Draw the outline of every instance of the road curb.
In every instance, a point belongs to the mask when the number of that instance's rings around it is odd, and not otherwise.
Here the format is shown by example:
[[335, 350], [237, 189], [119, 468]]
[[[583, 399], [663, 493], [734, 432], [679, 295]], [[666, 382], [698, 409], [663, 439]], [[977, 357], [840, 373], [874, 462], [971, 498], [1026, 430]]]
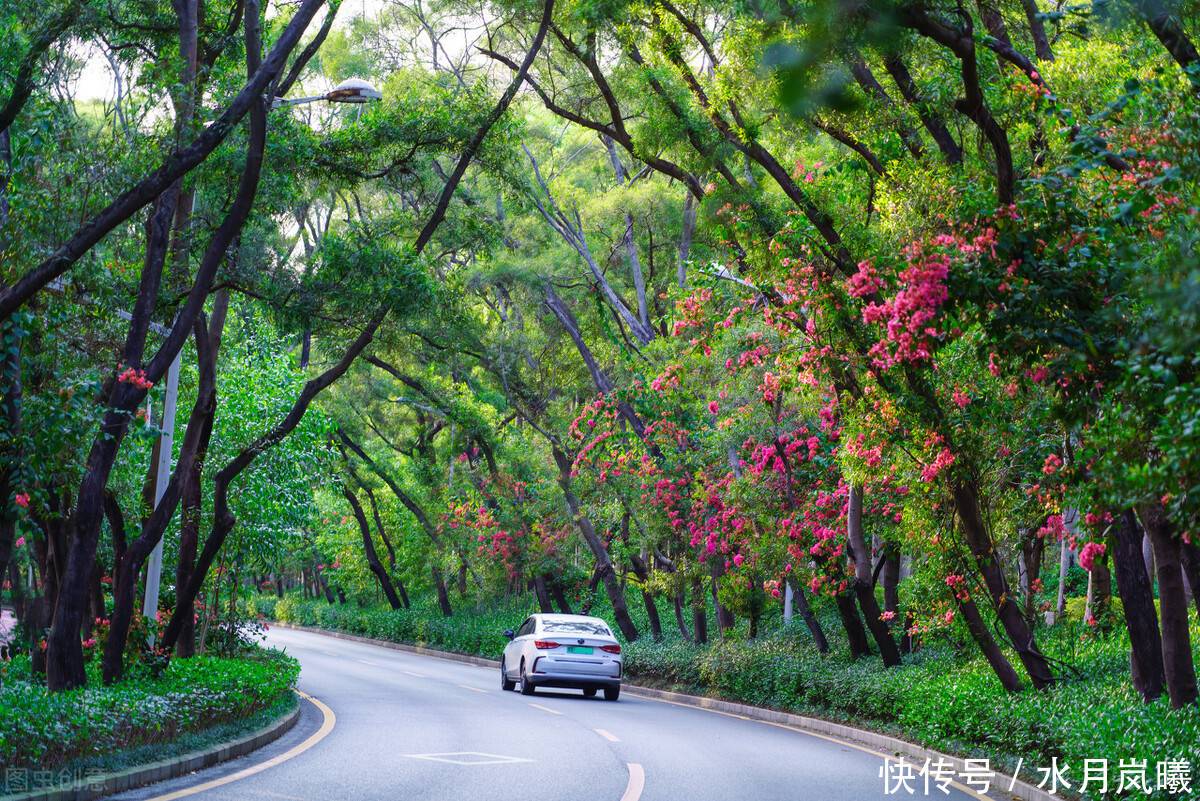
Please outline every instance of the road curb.
[[[963, 758], [922, 747], [916, 744], [876, 732], [812, 717], [702, 696], [698, 696], [639, 686], [625, 682], [621, 690], [627, 694], [774, 723], [860, 743], [892, 756], [902, 756], [915, 763], [918, 770], [928, 759], [932, 765], [940, 759], [946, 760], [957, 774], [965, 767]], [[467, 655], [283, 622], [273, 622], [272, 626], [310, 633], [483, 667], [498, 667], [500, 661]], [[1054, 795], [1019, 779], [1008, 789], [1012, 777], [997, 772], [990, 793], [991, 797], [1024, 801], [1064, 801], [1065, 795]]]
[[[113, 773], [83, 778], [73, 773], [57, 788], [22, 794], [0, 796], [0, 801], [88, 801], [109, 796], [137, 787], [181, 776], [243, 756], [278, 739], [295, 725], [302, 713], [298, 702], [296, 707], [273, 723], [234, 740], [175, 757]], [[61, 786], [68, 781], [70, 786]]]

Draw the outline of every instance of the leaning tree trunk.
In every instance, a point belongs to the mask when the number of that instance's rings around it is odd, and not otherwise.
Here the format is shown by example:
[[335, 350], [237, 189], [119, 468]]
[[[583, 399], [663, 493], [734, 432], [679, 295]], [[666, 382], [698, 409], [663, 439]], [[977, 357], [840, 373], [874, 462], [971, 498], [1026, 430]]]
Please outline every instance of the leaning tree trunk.
[[560, 613], [567, 614], [573, 614], [572, 608], [566, 595], [561, 581], [556, 577], [550, 576], [548, 579], [548, 586], [554, 600], [558, 607]]
[[550, 595], [548, 591], [544, 575], [539, 574], [533, 579], [532, 583], [539, 606], [540, 613], [553, 613], [554, 609]]
[[792, 591], [793, 602], [809, 630], [820, 653], [827, 653], [829, 649], [828, 641], [822, 627], [812, 611], [804, 588], [798, 583], [789, 578], [787, 581]]
[[[376, 551], [368, 522], [363, 509], [355, 494], [347, 487], [343, 486], [343, 495], [350, 504], [360, 529], [365, 554], [370, 571], [374, 574], [393, 611], [402, 608], [402, 604], [392, 584], [390, 577], [380, 561]], [[326, 595], [331, 606], [334, 602], [333, 595], [326, 586]]]
[[1017, 673], [992, 636], [975, 603], [971, 600], [963, 600], [956, 597], [955, 602], [963, 616], [971, 636], [990, 665], [1004, 688], [1010, 692], [1020, 692], [1024, 687]]
[[683, 641], [689, 644], [693, 643], [693, 638], [686, 624], [683, 612], [684, 600], [683, 590], [679, 590], [674, 593], [673, 600], [676, 622], [681, 634]]
[[1048, 661], [1038, 648], [1029, 625], [1013, 597], [997, 554], [996, 545], [982, 518], [977, 491], [972, 482], [960, 481], [954, 483], [951, 488], [965, 539], [991, 597], [992, 604], [1003, 628], [1017, 653], [1034, 687], [1040, 690], [1052, 686], [1055, 680]]
[[863, 490], [859, 483], [850, 486], [847, 526], [848, 543], [855, 575], [854, 589], [868, 629], [877, 644], [885, 668], [900, 664], [899, 650], [889, 628], [883, 618], [875, 596], [871, 556], [863, 530]]
[[1176, 709], [1196, 705], [1198, 696], [1196, 676], [1189, 631], [1189, 611], [1184, 591], [1181, 561], [1181, 542], [1161, 503], [1150, 503], [1140, 508], [1140, 515], [1153, 547], [1159, 586], [1160, 628], [1162, 636], [1162, 655], [1167, 687], [1172, 707]]
[[606, 547], [595, 531], [591, 519], [582, 512], [580, 503], [571, 488], [571, 462], [566, 455], [557, 444], [552, 444], [552, 451], [559, 470], [558, 482], [572, 518], [597, 562], [597, 569], [613, 608], [614, 619], [628, 642], [633, 642], [638, 638], [639, 633], [629, 614], [625, 599]]

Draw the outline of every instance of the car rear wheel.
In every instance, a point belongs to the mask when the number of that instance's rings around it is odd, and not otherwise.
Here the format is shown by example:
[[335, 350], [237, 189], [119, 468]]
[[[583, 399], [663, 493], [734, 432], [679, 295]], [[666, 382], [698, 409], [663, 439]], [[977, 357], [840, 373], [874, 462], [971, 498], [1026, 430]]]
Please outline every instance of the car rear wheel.
[[615, 687], [608, 687], [604, 688], [604, 697], [606, 701], [614, 701], [618, 700], [620, 692], [620, 685]]
[[524, 660], [523, 662], [522, 660], [520, 672], [520, 691], [522, 695], [530, 696], [534, 694], [535, 687], [533, 683], [530, 681], [526, 672]]
[[517, 683], [508, 677], [506, 664], [503, 657], [500, 665], [501, 685], [502, 691], [510, 691], [514, 689]]

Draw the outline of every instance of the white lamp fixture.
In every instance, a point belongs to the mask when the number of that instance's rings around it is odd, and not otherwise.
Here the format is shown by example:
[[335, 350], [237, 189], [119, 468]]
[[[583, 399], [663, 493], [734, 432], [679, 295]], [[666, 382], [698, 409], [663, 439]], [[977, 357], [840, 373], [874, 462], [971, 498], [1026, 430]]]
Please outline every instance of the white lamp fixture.
[[326, 94], [315, 96], [291, 99], [277, 97], [272, 99], [271, 109], [315, 102], [323, 100], [328, 102], [361, 104], [382, 101], [382, 92], [366, 81], [355, 77], [342, 82]]

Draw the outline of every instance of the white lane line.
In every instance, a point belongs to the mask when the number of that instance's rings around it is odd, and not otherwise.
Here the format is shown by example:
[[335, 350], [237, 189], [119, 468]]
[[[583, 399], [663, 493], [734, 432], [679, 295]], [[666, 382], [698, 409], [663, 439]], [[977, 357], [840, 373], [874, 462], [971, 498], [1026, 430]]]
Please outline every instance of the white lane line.
[[457, 685], [461, 688], [481, 693], [486, 693], [489, 691], [478, 688], [466, 685]]
[[378, 666], [378, 663], [372, 662], [367, 660], [359, 659], [357, 661], [364, 664], [372, 666]]
[[314, 704], [322, 712], [323, 720], [321, 727], [312, 735], [304, 741], [291, 749], [266, 761], [214, 780], [149, 799], [149, 801], [171, 801], [192, 795], [239, 780], [266, 770], [305, 752], [327, 736], [333, 730], [337, 717], [329, 707], [317, 699], [297, 689], [296, 694]]
[[562, 715], [563, 713], [557, 710], [552, 709], [535, 703], [529, 703], [530, 706], [550, 713], [558, 715]]
[[404, 674], [420, 678], [425, 678], [425, 675], [409, 671], [402, 671]]
[[645, 776], [644, 771], [641, 765], [636, 763], [626, 763], [630, 774], [627, 787], [620, 801], [638, 801], [644, 788], [645, 780]]
[[331, 656], [337, 656], [339, 655], [333, 652], [322, 650], [321, 653]]
[[619, 738], [607, 731], [603, 729], [594, 729], [595, 732], [602, 737], [611, 742], [620, 742]]

